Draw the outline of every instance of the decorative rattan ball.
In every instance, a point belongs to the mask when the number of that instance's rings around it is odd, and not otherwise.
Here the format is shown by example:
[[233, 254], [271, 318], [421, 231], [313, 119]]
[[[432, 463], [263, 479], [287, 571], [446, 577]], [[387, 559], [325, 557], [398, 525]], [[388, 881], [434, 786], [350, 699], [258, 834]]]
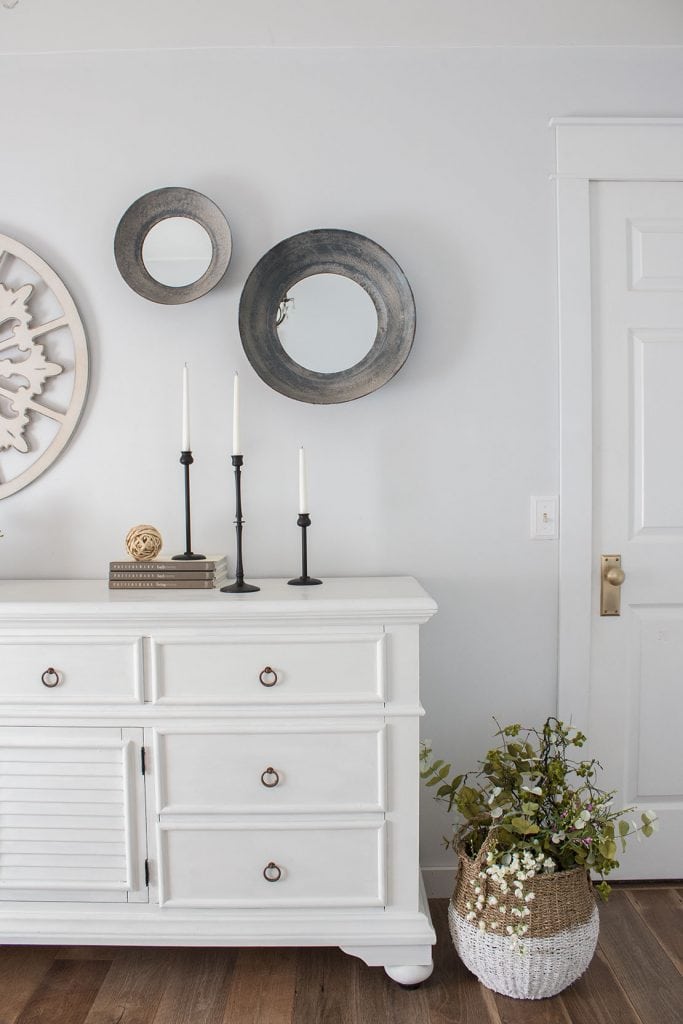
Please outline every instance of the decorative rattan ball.
[[162, 548], [162, 537], [158, 530], [151, 525], [141, 524], [130, 529], [126, 537], [125, 545], [130, 555], [137, 561], [146, 561], [154, 559], [160, 552]]

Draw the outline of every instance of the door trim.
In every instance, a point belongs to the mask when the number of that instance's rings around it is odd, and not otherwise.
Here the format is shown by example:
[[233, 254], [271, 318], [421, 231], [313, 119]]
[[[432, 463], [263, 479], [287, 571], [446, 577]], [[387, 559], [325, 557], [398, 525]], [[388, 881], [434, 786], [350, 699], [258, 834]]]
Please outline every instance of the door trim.
[[590, 184], [596, 181], [631, 181], [660, 180], [683, 181], [683, 118], [575, 118], [553, 118], [549, 125], [555, 130], [556, 154], [559, 343], [560, 349], [560, 483], [562, 524], [559, 545], [558, 716], [580, 727], [588, 722], [589, 709], [592, 596], [592, 470], [593, 466], [590, 220]]

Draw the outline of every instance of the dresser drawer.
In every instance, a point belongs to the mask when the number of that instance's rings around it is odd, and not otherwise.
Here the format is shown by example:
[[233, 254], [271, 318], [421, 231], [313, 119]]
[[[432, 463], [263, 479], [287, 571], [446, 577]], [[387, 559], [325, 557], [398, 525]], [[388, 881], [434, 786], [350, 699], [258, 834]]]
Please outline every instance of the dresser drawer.
[[243, 827], [239, 825], [194, 826], [161, 824], [159, 838], [160, 867], [159, 900], [161, 907], [361, 907], [383, 906], [385, 902], [384, 824], [347, 824], [327, 823], [316, 826], [295, 823]]
[[178, 638], [154, 639], [152, 645], [152, 669], [153, 699], [159, 703], [192, 704], [226, 703], [383, 702], [385, 695], [385, 633], [315, 636], [294, 635], [289, 637], [184, 639]]
[[14, 638], [0, 641], [0, 701], [7, 703], [56, 703], [85, 702], [89, 704], [114, 703], [137, 703], [143, 701], [142, 668], [142, 645], [140, 637], [38, 637], [34, 639]]
[[266, 727], [227, 728], [213, 731], [192, 731], [172, 728], [155, 731], [154, 745], [157, 786], [157, 812], [161, 814], [297, 813], [381, 812], [385, 805], [385, 728], [382, 722], [337, 723], [333, 730], [315, 729], [292, 726], [275, 729]]

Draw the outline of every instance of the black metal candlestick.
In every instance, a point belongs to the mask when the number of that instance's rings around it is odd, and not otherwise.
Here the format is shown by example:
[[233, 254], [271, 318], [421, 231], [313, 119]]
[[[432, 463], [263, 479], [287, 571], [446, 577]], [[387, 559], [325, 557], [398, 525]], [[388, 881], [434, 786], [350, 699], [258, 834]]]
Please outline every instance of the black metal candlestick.
[[299, 586], [322, 585], [322, 580], [308, 576], [307, 555], [307, 530], [311, 523], [311, 519], [309, 513], [302, 513], [298, 515], [297, 524], [301, 529], [302, 557], [302, 572], [300, 577], [288, 581], [289, 585]]
[[206, 556], [202, 554], [192, 553], [191, 540], [190, 486], [190, 467], [194, 461], [191, 450], [185, 450], [181, 452], [180, 462], [184, 469], [185, 520], [186, 544], [186, 548], [185, 553], [173, 556], [173, 560], [204, 560]]
[[236, 507], [235, 514], [236, 538], [236, 583], [220, 588], [222, 593], [250, 593], [260, 591], [259, 587], [244, 582], [244, 577], [242, 551], [242, 534], [243, 524], [241, 496], [241, 468], [243, 464], [243, 456], [233, 454], [231, 458], [235, 477], [235, 503]]

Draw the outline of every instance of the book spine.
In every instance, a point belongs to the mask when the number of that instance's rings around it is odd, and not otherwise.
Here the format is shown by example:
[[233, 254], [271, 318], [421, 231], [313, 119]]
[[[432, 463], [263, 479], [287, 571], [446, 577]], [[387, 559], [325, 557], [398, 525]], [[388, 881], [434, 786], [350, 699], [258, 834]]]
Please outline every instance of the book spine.
[[185, 581], [179, 580], [109, 580], [109, 589], [136, 589], [148, 589], [152, 590], [161, 589], [213, 589], [224, 582], [224, 578], [213, 580], [189, 580]]
[[200, 580], [211, 581], [216, 579], [216, 572], [196, 573], [187, 573], [183, 572], [179, 573], [171, 571], [165, 572], [138, 572], [116, 571], [111, 570], [109, 576], [110, 580], [132, 581], [143, 580], [166, 580], [170, 581], [177, 580], [182, 580], [193, 581]]
[[132, 562], [110, 562], [109, 566], [110, 572], [142, 573], [155, 571], [160, 572], [189, 573], [226, 571], [227, 565], [226, 560], [220, 561], [202, 561], [200, 567], [197, 562], [184, 563], [188, 568], [183, 568], [183, 563], [175, 562], [153, 562], [148, 561]]

